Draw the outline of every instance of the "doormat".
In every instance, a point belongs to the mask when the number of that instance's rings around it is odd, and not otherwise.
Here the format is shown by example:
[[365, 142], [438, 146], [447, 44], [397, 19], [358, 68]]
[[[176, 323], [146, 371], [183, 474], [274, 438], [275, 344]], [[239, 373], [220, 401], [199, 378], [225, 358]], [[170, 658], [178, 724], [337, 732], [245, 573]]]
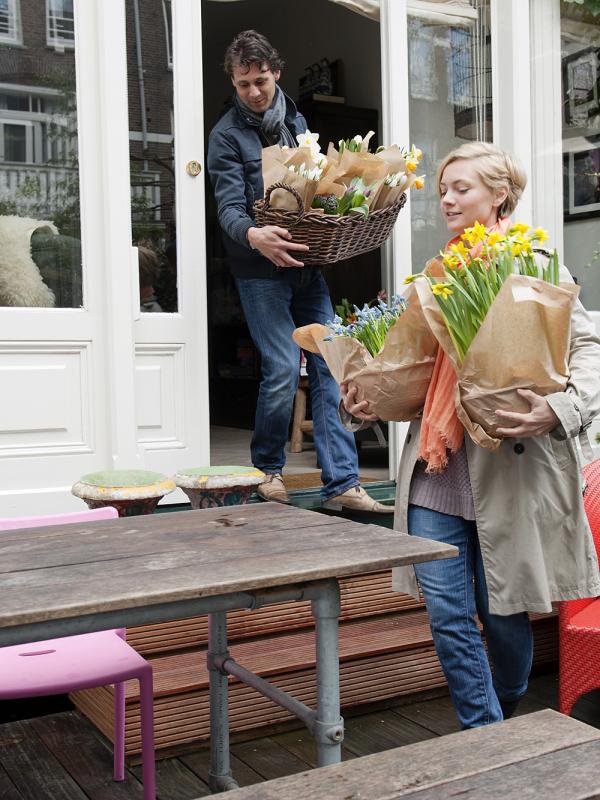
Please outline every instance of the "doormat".
[[[322, 484], [319, 470], [303, 473], [283, 474], [283, 482], [287, 490], [295, 490], [309, 488], [321, 487]], [[359, 476], [359, 480], [361, 484], [371, 482], [375, 482], [380, 479], [367, 477]]]

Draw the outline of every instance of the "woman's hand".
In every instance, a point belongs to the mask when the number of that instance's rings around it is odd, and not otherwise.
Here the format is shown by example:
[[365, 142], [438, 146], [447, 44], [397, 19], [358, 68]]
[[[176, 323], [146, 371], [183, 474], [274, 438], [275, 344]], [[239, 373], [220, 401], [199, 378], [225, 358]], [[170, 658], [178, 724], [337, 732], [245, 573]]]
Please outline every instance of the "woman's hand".
[[508, 424], [515, 425], [512, 427], [498, 428], [496, 433], [505, 437], [522, 438], [540, 436], [546, 434], [561, 422], [546, 399], [532, 391], [527, 389], [518, 389], [518, 394], [530, 403], [530, 411], [525, 413], [497, 410], [496, 415]]
[[341, 383], [340, 388], [344, 407], [348, 413], [354, 417], [364, 421], [376, 421], [380, 418], [375, 414], [371, 413], [368, 400], [364, 400], [360, 402], [356, 401], [357, 387], [355, 386], [348, 387], [348, 383]]

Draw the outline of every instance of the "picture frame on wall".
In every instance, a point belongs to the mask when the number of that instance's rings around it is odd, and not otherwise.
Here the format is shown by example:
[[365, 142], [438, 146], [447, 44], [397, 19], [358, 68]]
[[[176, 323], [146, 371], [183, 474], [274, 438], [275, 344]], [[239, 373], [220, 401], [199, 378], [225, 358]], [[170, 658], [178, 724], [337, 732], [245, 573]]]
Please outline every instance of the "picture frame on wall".
[[566, 127], [587, 128], [597, 128], [600, 121], [600, 48], [589, 47], [563, 58], [564, 119]]
[[600, 216], [600, 136], [594, 136], [592, 141], [580, 137], [576, 143], [570, 140], [571, 146], [568, 152], [564, 153], [563, 167], [564, 171], [564, 217], [566, 221]]

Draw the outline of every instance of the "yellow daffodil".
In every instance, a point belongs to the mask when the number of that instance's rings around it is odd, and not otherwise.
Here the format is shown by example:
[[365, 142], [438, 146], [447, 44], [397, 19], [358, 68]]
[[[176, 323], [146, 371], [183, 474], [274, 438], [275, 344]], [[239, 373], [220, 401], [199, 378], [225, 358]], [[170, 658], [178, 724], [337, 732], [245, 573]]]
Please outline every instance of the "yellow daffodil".
[[469, 254], [469, 250], [466, 246], [463, 241], [459, 242], [460, 243], [450, 245], [451, 252], [458, 256], [461, 256], [466, 259]]
[[414, 159], [418, 162], [422, 161], [423, 155], [422, 150], [418, 148], [413, 144], [411, 148], [411, 154]]
[[502, 242], [505, 241], [505, 236], [497, 232], [493, 232], [487, 237], [487, 242], [488, 246], [493, 247]]
[[515, 223], [509, 231], [509, 235], [514, 235], [514, 233], [524, 234], [528, 231], [530, 226], [524, 223]]
[[422, 176], [417, 176], [415, 179], [414, 185], [415, 189], [421, 189], [424, 187], [425, 183], [425, 175], [420, 175]]
[[443, 262], [444, 266], [450, 269], [458, 269], [461, 265], [460, 259], [456, 256], [449, 253], [443, 254]]
[[512, 256], [516, 257], [520, 255], [524, 252], [523, 245], [521, 242], [515, 241], [512, 244], [511, 248]]
[[536, 228], [533, 233], [533, 237], [542, 245], [548, 238], [548, 232], [542, 228]]
[[415, 273], [417, 274], [412, 274], [405, 277], [403, 281], [404, 284], [409, 284], [413, 282], [416, 278], [420, 277], [422, 273]]
[[453, 291], [448, 284], [444, 283], [437, 283], [432, 285], [432, 291], [434, 295], [438, 295], [444, 299], [446, 299], [453, 294]]
[[416, 171], [418, 164], [418, 162], [414, 159], [410, 157], [408, 157], [405, 163], [407, 172], [412, 173]]

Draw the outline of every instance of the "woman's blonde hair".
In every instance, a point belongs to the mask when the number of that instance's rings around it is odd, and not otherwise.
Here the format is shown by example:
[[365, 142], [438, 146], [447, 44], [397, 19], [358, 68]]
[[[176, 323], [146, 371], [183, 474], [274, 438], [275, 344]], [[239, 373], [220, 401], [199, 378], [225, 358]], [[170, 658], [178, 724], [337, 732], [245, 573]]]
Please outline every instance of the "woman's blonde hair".
[[515, 209], [526, 185], [527, 177], [525, 172], [517, 160], [511, 155], [494, 144], [479, 141], [465, 143], [448, 154], [439, 166], [437, 173], [437, 186], [439, 194], [442, 176], [447, 166], [457, 160], [473, 160], [475, 169], [485, 186], [492, 192], [507, 189], [508, 193], [506, 198], [498, 209], [498, 217], [508, 217]]

